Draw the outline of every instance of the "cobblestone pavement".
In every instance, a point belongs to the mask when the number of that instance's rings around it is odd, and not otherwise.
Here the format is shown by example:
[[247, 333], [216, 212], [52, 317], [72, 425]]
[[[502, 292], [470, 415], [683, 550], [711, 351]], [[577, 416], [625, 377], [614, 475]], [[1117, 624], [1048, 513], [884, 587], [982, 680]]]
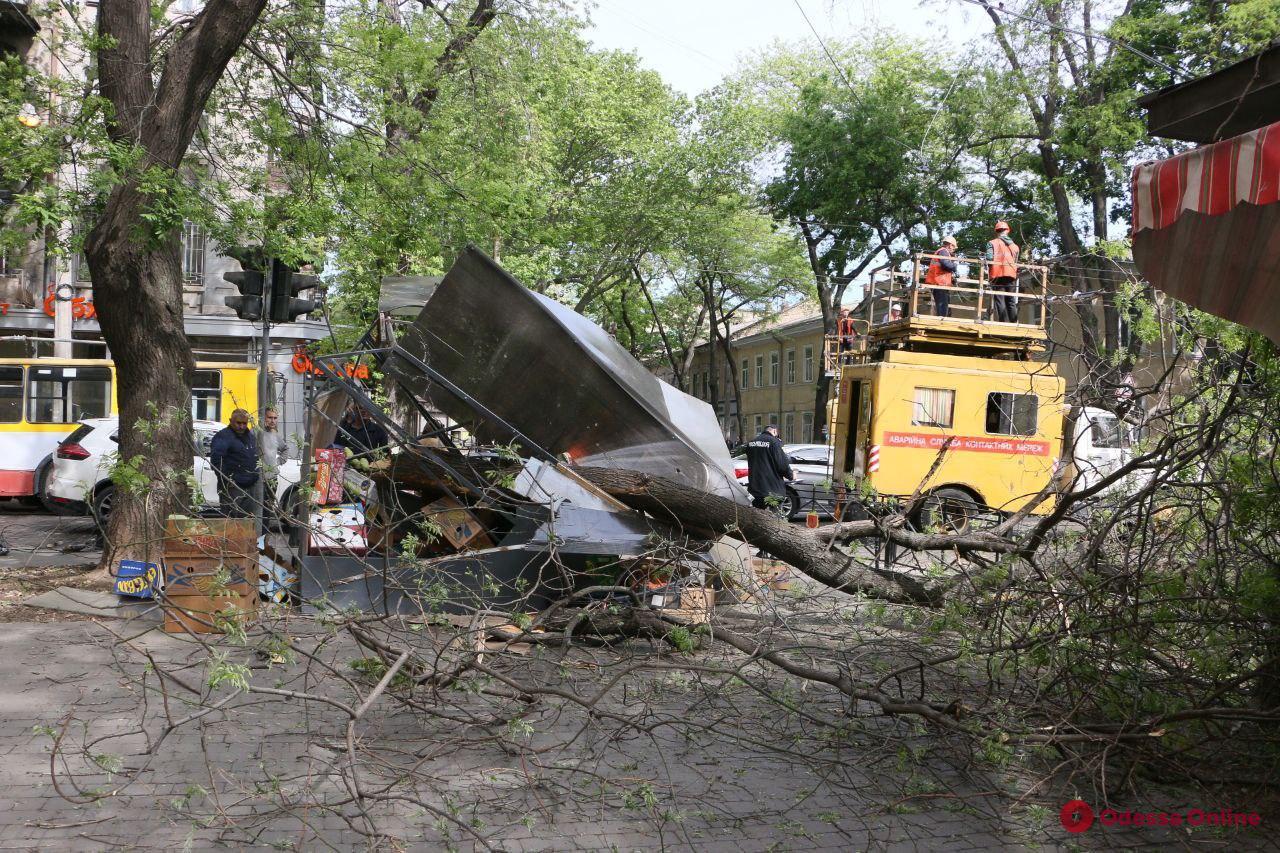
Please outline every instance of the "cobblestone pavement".
[[[1013, 805], [1016, 782], [898, 721], [875, 717], [845, 744], [828, 744], [829, 760], [812, 760], [820, 748], [804, 727], [762, 718], [777, 711], [745, 696], [703, 689], [683, 675], [670, 672], [598, 706], [593, 720], [564, 708], [526, 717], [530, 729], [521, 749], [505, 748], [473, 719], [461, 719], [464, 698], [413, 717], [378, 702], [353, 735], [372, 749], [361, 758], [367, 791], [415, 766], [418, 803], [387, 801], [377, 812], [378, 830], [402, 840], [378, 844], [382, 849], [470, 849], [484, 842], [504, 850], [939, 850], [1054, 849], [1204, 846], [1205, 838], [1100, 829], [1072, 837], [1059, 827], [1057, 809]], [[146, 670], [138, 653], [125, 654], [111, 632], [136, 636], [133, 646], [193, 685], [208, 681], [207, 652], [190, 640], [144, 630], [138, 622], [7, 624], [0, 629], [0, 809], [4, 813], [0, 849], [363, 849], [368, 825], [343, 805], [350, 789], [333, 767], [345, 750], [345, 716], [323, 702], [241, 696], [170, 732], [152, 755], [137, 729], [142, 720], [154, 746], [165, 724], [196, 712], [173, 687], [166, 704], [154, 693], [145, 700], [137, 682]], [[300, 667], [262, 664], [253, 673], [253, 682], [281, 689], [311, 689]], [[283, 626], [293, 637], [313, 638], [337, 666], [356, 652], [329, 641], [313, 623], [297, 620]], [[640, 726], [620, 726], [616, 713], [652, 703]], [[115, 795], [77, 804], [76, 789]], [[349, 667], [332, 678], [339, 699]], [[51, 746], [60, 731], [59, 756], [51, 762]], [[584, 659], [582, 678], [599, 680]], [[1254, 843], [1234, 837], [1233, 850]], [[214, 705], [231, 690], [210, 693]]]
[[[790, 717], [749, 691], [681, 669], [632, 673], [587, 715], [576, 707], [544, 700], [533, 710], [485, 719], [494, 710], [441, 690], [415, 715], [376, 701], [352, 731], [365, 790], [407, 795], [381, 802], [368, 820], [350, 807], [350, 780], [339, 768], [347, 749], [346, 715], [330, 703], [208, 689], [211, 654], [252, 664], [251, 682], [270, 689], [305, 690], [354, 707], [373, 682], [352, 680], [351, 662], [365, 653], [330, 637], [312, 620], [292, 618], [274, 624], [317, 655], [310, 667], [270, 663], [222, 640], [210, 651], [186, 638], [164, 635], [142, 620], [0, 623], [0, 850], [195, 849], [493, 849], [510, 850], [892, 850], [1244, 849], [1263, 846], [1260, 837], [1100, 827], [1072, 836], [1059, 825], [1058, 808], [1074, 793], [1042, 790], [1021, 802], [1036, 770], [986, 764], [967, 747], [926, 732], [908, 720], [863, 715], [840, 741], [804, 717], [840, 713], [838, 701], [815, 692], [796, 699]], [[15, 551], [0, 561], [0, 573], [98, 559], [95, 551], [62, 552], [90, 541], [90, 522], [1, 507], [0, 521]], [[545, 667], [547, 683], [587, 693], [612, 678], [614, 655], [579, 651], [566, 659], [529, 656], [528, 668]], [[166, 696], [140, 688], [157, 684], [147, 658], [205, 694], [203, 709], [171, 682]], [[318, 687], [313, 675], [324, 665], [333, 669]], [[165, 722], [187, 721], [169, 732]]]

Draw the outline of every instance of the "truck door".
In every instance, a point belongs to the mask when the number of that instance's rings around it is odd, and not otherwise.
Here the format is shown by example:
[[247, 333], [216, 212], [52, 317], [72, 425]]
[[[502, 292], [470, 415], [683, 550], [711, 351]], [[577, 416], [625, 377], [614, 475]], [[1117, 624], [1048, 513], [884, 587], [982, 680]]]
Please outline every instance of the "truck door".
[[850, 399], [848, 431], [844, 438], [845, 450], [843, 457], [843, 471], [837, 472], [840, 479], [844, 481], [848, 475], [859, 481], [867, 475], [866, 467], [870, 428], [871, 404], [871, 383], [865, 380], [850, 382]]

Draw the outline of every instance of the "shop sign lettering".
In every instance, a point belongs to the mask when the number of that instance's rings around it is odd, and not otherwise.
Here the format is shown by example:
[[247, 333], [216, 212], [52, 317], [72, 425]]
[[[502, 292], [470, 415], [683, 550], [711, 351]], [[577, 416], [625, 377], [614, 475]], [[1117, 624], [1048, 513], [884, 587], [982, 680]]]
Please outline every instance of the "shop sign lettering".
[[[304, 351], [296, 351], [292, 359], [291, 364], [295, 373], [302, 374], [311, 373], [317, 376], [325, 375], [323, 370], [315, 365], [309, 354]], [[348, 362], [342, 366], [341, 370], [348, 377], [364, 380], [371, 378], [368, 365]]]
[[[73, 320], [84, 320], [96, 318], [96, 309], [94, 303], [81, 296], [71, 298], [72, 314]], [[51, 294], [45, 298], [43, 305], [44, 313], [50, 317], [55, 317], [55, 305], [56, 299], [55, 295]]]

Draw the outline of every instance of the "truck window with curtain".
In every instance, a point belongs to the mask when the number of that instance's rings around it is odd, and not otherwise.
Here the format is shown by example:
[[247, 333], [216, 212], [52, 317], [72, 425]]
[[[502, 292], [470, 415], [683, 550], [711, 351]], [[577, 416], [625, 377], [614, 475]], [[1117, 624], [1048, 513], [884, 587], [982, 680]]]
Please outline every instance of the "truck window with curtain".
[[914, 404], [912, 422], [913, 426], [925, 426], [941, 428], [950, 428], [953, 424], [955, 396], [955, 390], [923, 387], [915, 387], [914, 392]]

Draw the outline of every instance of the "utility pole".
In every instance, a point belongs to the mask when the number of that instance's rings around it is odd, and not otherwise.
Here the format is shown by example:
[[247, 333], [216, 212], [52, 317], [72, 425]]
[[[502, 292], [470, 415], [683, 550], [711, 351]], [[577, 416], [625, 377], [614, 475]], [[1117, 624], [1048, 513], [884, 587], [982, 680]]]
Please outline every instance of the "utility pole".
[[51, 239], [52, 228], [48, 228], [45, 235], [44, 276], [47, 287], [53, 287], [53, 302], [54, 314], [53, 333], [54, 343], [53, 352], [54, 358], [73, 358], [73, 325], [72, 302], [75, 293], [73, 285], [58, 283], [56, 266], [48, 249]]
[[[284, 268], [279, 258], [272, 258], [268, 267], [265, 285], [262, 289], [262, 309], [258, 380], [258, 406], [257, 421], [260, 437], [265, 418], [265, 413], [271, 402], [270, 395], [271, 390], [270, 373], [270, 329], [272, 317], [273, 283]], [[256, 532], [264, 537], [267, 533], [266, 516], [266, 477], [264, 468], [255, 486]]]
[[[225, 279], [237, 286], [240, 295], [225, 297], [225, 304], [234, 309], [241, 319], [261, 324], [258, 357], [258, 425], [264, 424], [266, 409], [273, 403], [270, 370], [271, 325], [291, 322], [315, 309], [316, 301], [295, 297], [302, 291], [321, 287], [318, 276], [298, 273], [278, 258], [264, 258], [262, 249], [255, 247], [230, 247], [225, 253], [240, 262], [245, 269], [224, 274]], [[259, 532], [265, 533], [265, 506], [274, 496], [266, 493], [265, 471], [254, 488]]]

